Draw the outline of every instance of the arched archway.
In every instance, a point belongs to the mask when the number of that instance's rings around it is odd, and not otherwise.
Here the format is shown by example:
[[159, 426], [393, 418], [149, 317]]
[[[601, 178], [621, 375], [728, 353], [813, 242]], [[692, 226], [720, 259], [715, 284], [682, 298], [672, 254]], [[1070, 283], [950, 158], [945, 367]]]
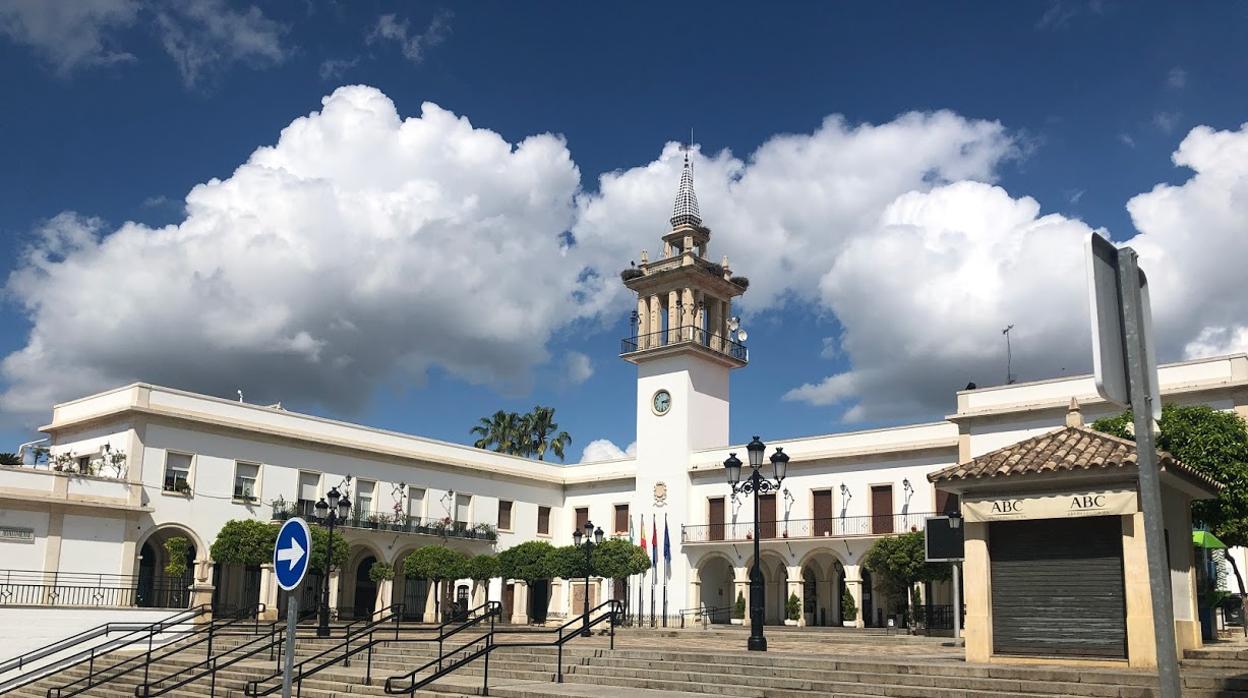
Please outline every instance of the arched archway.
[[377, 559], [371, 555], [367, 555], [357, 563], [354, 570], [355, 588], [353, 599], [353, 617], [357, 619], [371, 617], [377, 598], [377, 585], [370, 577], [370, 572]]
[[713, 623], [728, 623], [731, 617], [736, 594], [734, 587], [735, 572], [733, 566], [726, 556], [712, 554], [700, 559], [697, 568], [697, 578], [699, 582], [699, 605], [707, 610], [709, 621]]
[[411, 549], [400, 552], [394, 564], [395, 570], [391, 598], [391, 604], [402, 604], [401, 618], [405, 621], [414, 622], [423, 622], [427, 612], [432, 614], [431, 598], [432, 584], [426, 580], [410, 578], [404, 573], [404, 566], [407, 558], [415, 549]]
[[[204, 551], [197, 538], [191, 531], [177, 525], [162, 525], [149, 531], [138, 547], [137, 576], [135, 587], [135, 604], [141, 607], [164, 608], [187, 608], [190, 602], [190, 587], [194, 581], [197, 564]], [[186, 540], [184, 558], [185, 572], [175, 575], [168, 573], [171, 557], [166, 544], [177, 538]]]
[[[770, 625], [779, 625], [783, 624], [788, 584], [788, 571], [786, 563], [782, 555], [769, 551], [762, 551], [760, 568], [764, 581], [764, 623]], [[752, 559], [746, 566], [747, 573], [752, 568]], [[747, 594], [747, 609], [749, 600]]]
[[369, 577], [369, 571], [374, 564], [385, 557], [372, 544], [360, 541], [353, 541], [349, 545], [346, 561], [339, 571], [337, 609], [337, 617], [344, 619], [361, 619], [371, 617], [376, 605], [377, 595], [377, 585]]
[[839, 556], [831, 549], [821, 548], [808, 552], [801, 561], [803, 594], [803, 615], [806, 626], [827, 626], [840, 624], [840, 594], [843, 587], [837, 577], [837, 569], [841, 568], [841, 576], [843, 580], [843, 570], [840, 566]]

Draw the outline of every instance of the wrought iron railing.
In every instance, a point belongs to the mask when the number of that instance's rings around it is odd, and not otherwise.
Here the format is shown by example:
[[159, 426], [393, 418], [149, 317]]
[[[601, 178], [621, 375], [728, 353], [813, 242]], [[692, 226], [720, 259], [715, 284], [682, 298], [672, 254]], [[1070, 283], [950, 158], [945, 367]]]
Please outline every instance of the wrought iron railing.
[[[760, 540], [852, 537], [896, 534], [923, 530], [925, 519], [938, 515], [928, 512], [904, 514], [803, 519], [760, 523]], [[754, 522], [735, 522], [731, 523], [682, 526], [682, 542], [687, 543], [752, 540], [754, 532]]]
[[[921, 619], [928, 630], [953, 630], [953, 604], [928, 604], [918, 608], [921, 615]], [[965, 606], [961, 611], [965, 616]]]
[[78, 606], [176, 608], [189, 607], [191, 577], [118, 575], [114, 574], [46, 572], [29, 570], [0, 570], [0, 606]]
[[739, 342], [724, 336], [714, 334], [698, 326], [687, 325], [630, 337], [621, 340], [621, 355], [679, 344], [697, 344], [744, 362], [748, 362], [748, 348]]
[[[380, 514], [353, 515], [335, 525], [345, 528], [413, 533], [465, 539], [477, 539], [491, 542], [497, 540], [497, 527], [491, 524], [456, 521], [445, 518], [437, 519], [398, 515]], [[298, 505], [289, 505], [279, 501], [273, 503], [272, 520], [283, 521], [296, 516], [314, 519], [314, 516], [300, 512]]]

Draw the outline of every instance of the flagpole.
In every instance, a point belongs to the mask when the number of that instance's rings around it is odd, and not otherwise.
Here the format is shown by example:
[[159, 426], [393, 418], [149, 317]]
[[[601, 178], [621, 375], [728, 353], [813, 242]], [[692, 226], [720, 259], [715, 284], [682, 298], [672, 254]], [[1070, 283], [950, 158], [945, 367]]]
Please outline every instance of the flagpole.
[[667, 627], [667, 622], [669, 609], [668, 604], [668, 582], [670, 578], [670, 550], [668, 528], [667, 514], [665, 512], [664, 549], [664, 578], [662, 598], [663, 610], [663, 627]]

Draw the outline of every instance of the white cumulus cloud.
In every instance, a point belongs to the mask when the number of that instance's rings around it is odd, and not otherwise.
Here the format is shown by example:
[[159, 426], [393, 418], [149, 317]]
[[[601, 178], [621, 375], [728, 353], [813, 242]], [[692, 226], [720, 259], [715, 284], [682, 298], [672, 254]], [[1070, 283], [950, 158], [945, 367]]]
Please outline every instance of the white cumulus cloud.
[[636, 442], [630, 443], [623, 451], [609, 439], [597, 439], [587, 444], [584, 448], [579, 462], [583, 463], [630, 458], [634, 457], [636, 452]]
[[565, 357], [565, 376], [567, 381], [573, 385], [579, 385], [589, 379], [594, 374], [594, 369], [590, 357], [582, 352], [574, 351], [568, 351]]
[[112, 230], [99, 221], [67, 213], [48, 221], [5, 287], [33, 322], [27, 343], [0, 363], [5, 385], [0, 407], [5, 412], [45, 412], [51, 402], [138, 378], [222, 395], [242, 386], [257, 401], [297, 400], [349, 408], [363, 404], [382, 383], [401, 376], [418, 383], [426, 368], [435, 364], [466, 380], [522, 391], [530, 384], [532, 366], [548, 360], [545, 344], [553, 328], [576, 318], [579, 268], [570, 263], [551, 264], [560, 254], [560, 234], [571, 226], [579, 174], [561, 138], [539, 134], [514, 145], [429, 102], [418, 117], [402, 119], [387, 96], [367, 86], [342, 87], [323, 100], [323, 109], [291, 122], [274, 145], [261, 147], [228, 178], [198, 185], [186, 196], [186, 220], [161, 229], [130, 222]]

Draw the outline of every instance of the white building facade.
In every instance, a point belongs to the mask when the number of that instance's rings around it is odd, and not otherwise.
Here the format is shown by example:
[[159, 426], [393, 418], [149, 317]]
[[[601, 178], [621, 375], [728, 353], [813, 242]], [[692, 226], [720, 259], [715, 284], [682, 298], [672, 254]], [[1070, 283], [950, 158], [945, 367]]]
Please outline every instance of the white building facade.
[[[626, 597], [633, 612], [675, 618], [693, 608], [728, 609], [747, 589], [752, 552], [753, 501], [730, 494], [722, 464], [732, 451], [745, 458], [745, 446], [728, 444], [730, 374], [750, 360], [733, 320], [732, 300], [749, 286], [724, 260], [709, 262], [710, 229], [703, 227], [687, 166], [661, 257], [624, 272], [624, 283], [637, 294], [633, 336], [625, 340], [621, 357], [637, 366], [636, 456], [604, 462], [561, 466], [369, 427], [140, 383], [56, 405], [45, 427], [51, 457], [38, 465], [0, 466], [0, 546], [5, 552], [9, 596], [0, 600], [0, 612], [58, 604], [44, 597], [49, 579], [71, 580], [82, 574], [139, 586], [142, 606], [173, 607], [215, 597], [223, 606], [265, 602], [273, 613], [279, 602], [270, 568], [238, 569], [214, 563], [209, 550], [226, 521], [303, 514], [332, 488], [349, 494], [355, 513], [342, 531], [350, 547], [346, 564], [331, 575], [332, 605], [343, 615], [359, 615], [402, 602], [415, 619], [432, 620], [435, 602], [422, 583], [401, 579], [376, 583], [366, 578], [373, 561], [401, 565], [413, 549], [442, 544], [469, 554], [496, 553], [530, 539], [570, 545], [573, 529], [591, 520], [609, 536], [670, 535], [671, 568], [649, 576], [617, 585], [593, 579], [590, 601]], [[885, 625], [903, 600], [886, 598], [859, 563], [877, 538], [922, 529], [925, 518], [957, 506], [957, 499], [930, 486], [927, 474], [1062, 426], [1072, 397], [1077, 399], [1088, 422], [1118, 412], [1098, 398], [1090, 376], [1079, 376], [958, 392], [956, 413], [936, 422], [771, 442], [789, 455], [788, 476], [777, 493], [760, 501], [768, 623], [781, 623], [785, 599], [796, 594], [802, 604], [801, 625]], [[1248, 355], [1235, 355], [1162, 366], [1159, 376], [1165, 401], [1206, 404], [1248, 416]], [[496, 579], [482, 589], [463, 579], [451, 593], [502, 601], [511, 621], [536, 622], [580, 613], [580, 584], [557, 579], [533, 590], [521, 581]], [[193, 564], [188, 588], [165, 589], [155, 582], [166, 563], [163, 542], [175, 536], [189, 539]], [[947, 584], [934, 584], [925, 591], [933, 607], [952, 603]], [[856, 618], [842, 618], [841, 598], [846, 589], [855, 601]]]

